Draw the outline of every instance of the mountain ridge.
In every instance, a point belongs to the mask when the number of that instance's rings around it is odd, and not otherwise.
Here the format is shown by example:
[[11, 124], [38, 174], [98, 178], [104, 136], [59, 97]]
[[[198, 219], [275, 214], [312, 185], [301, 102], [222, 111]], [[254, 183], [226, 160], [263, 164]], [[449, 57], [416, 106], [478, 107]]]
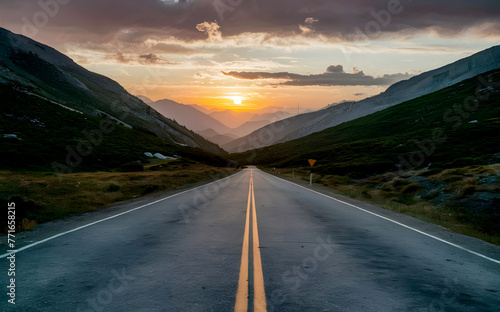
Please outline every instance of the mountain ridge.
[[252, 149], [259, 148], [296, 139], [340, 124], [344, 122], [356, 119], [432, 92], [436, 91], [477, 75], [500, 67], [500, 46], [494, 46], [457, 61], [392, 85], [383, 93], [357, 102], [346, 102], [333, 106], [327, 107], [321, 110], [292, 117], [273, 123], [255, 131], [247, 136], [240, 138], [222, 146], [226, 150], [230, 152], [241, 152]]
[[130, 94], [117, 82], [107, 77], [90, 71], [76, 63], [70, 58], [51, 47], [42, 44], [24, 36], [15, 34], [3, 28], [0, 28], [0, 83], [24, 92], [34, 94], [67, 107], [95, 117], [112, 117], [136, 129], [152, 133], [175, 144], [182, 144], [205, 149], [209, 151], [219, 153], [224, 152], [221, 148], [175, 122], [163, 116], [136, 97]]
[[210, 128], [220, 134], [229, 132], [231, 129], [216, 119], [208, 115], [201, 112], [192, 106], [183, 104], [167, 99], [163, 99], [147, 104], [164, 116], [176, 120], [179, 124], [183, 125], [196, 132]]
[[[249, 112], [239, 112], [228, 109], [215, 112], [205, 109], [206, 114], [195, 105], [184, 104], [168, 99], [154, 101], [144, 96], [138, 95], [137, 97], [141, 99], [151, 107], [166, 117], [174, 120], [199, 134], [208, 140], [220, 145], [226, 144], [236, 139], [249, 134], [255, 130], [271, 123], [291, 116], [290, 113], [279, 107], [272, 106]], [[239, 124], [242, 120], [247, 120], [242, 124], [234, 128], [229, 127], [224, 121], [224, 119], [240, 119], [234, 124]]]
[[500, 68], [488, 72], [488, 77], [483, 82], [478, 75], [432, 93], [387, 108], [372, 114], [337, 125], [301, 138], [233, 155], [234, 160], [247, 164], [294, 168], [307, 167], [307, 160], [311, 158], [318, 160], [313, 170], [318, 173], [364, 177], [389, 171], [410, 170], [426, 168], [432, 170], [456, 167], [499, 163], [500, 153], [496, 142], [500, 133], [500, 109], [498, 105], [500, 97]]

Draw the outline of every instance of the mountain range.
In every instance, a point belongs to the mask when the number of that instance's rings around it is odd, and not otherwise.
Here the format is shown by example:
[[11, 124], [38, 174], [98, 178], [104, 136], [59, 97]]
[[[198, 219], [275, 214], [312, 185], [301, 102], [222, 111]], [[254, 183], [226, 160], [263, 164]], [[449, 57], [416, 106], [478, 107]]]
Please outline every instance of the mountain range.
[[253, 111], [234, 111], [229, 109], [223, 110], [209, 110], [198, 105], [189, 105], [183, 104], [167, 99], [154, 101], [142, 95], [138, 95], [137, 97], [167, 118], [170, 118], [192, 130], [209, 140], [222, 146], [236, 139], [247, 135], [273, 122], [293, 116], [286, 108], [272, 106]]
[[471, 56], [434, 70], [423, 73], [407, 80], [401, 81], [389, 87], [385, 92], [358, 102], [345, 102], [337, 105], [333, 105], [317, 111], [292, 117], [275, 122], [255, 131], [248, 135], [222, 145], [224, 149], [230, 152], [241, 152], [292, 140], [362, 117], [401, 103], [442, 89], [464, 80], [500, 67], [500, 46], [495, 46]]
[[[346, 102], [329, 106], [320, 110], [293, 116], [291, 110], [278, 107], [268, 107], [253, 111], [212, 110], [196, 105], [184, 105], [168, 99], [154, 101], [142, 96], [137, 97], [130, 94], [118, 83], [104, 76], [88, 71], [63, 54], [52, 48], [20, 35], [16, 35], [0, 27], [0, 83], [3, 91], [12, 90], [12, 94], [22, 94], [45, 103], [51, 103], [56, 107], [101, 119], [105, 118], [125, 128], [154, 135], [174, 145], [200, 148], [213, 153], [239, 152], [289, 141], [377, 112], [401, 103], [442, 89], [499, 67], [500, 61], [500, 46], [493, 47], [453, 63], [397, 83], [389, 87], [385, 92], [358, 102]], [[3, 135], [9, 135], [9, 129], [0, 129]]]
[[[184, 105], [167, 99], [156, 101], [150, 101], [148, 104], [162, 115], [174, 120], [180, 124], [196, 132], [207, 129], [212, 129], [220, 134], [228, 132], [232, 129], [216, 119], [202, 112], [190, 105]], [[145, 100], [145, 96], [138, 96], [140, 98]]]

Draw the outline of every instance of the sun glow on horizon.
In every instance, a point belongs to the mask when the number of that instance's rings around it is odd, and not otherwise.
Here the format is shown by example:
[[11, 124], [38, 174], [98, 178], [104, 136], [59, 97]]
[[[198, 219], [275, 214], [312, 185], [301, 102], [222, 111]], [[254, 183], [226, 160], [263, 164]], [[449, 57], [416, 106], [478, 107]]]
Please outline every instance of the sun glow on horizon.
[[244, 107], [243, 101], [247, 100], [247, 98], [240, 95], [242, 94], [238, 92], [233, 92], [235, 93], [226, 93], [226, 96], [222, 97], [225, 99], [232, 101], [232, 103], [227, 103], [227, 105], [233, 106], [240, 106]]
[[242, 105], [243, 98], [237, 96], [235, 97], [231, 97], [231, 100], [232, 98], [234, 104], [237, 105]]

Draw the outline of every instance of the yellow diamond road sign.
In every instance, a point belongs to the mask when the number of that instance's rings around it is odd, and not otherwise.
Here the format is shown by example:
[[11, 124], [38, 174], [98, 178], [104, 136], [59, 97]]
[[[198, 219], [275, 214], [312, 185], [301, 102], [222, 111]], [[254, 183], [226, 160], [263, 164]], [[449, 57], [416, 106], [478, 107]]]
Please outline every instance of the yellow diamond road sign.
[[313, 167], [313, 166], [316, 162], [318, 160], [310, 159], [308, 161], [311, 167]]

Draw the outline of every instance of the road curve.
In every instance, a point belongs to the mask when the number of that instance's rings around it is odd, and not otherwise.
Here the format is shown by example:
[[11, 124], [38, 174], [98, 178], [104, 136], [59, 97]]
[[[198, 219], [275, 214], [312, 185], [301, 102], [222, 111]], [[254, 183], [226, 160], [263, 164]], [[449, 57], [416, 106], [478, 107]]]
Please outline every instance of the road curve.
[[[496, 311], [500, 305], [500, 248], [468, 237], [463, 237], [414, 219], [349, 199], [337, 200], [321, 189], [312, 190], [275, 177], [253, 167], [223, 180], [147, 203], [140, 204], [90, 222], [81, 221], [59, 232], [57, 236], [42, 233], [32, 242], [19, 240], [18, 247], [26, 246], [16, 254], [16, 305], [8, 304], [6, 292], [0, 304], [1, 311], [235, 311], [239, 288], [247, 289], [240, 297], [249, 311]], [[0, 258], [6, 290], [9, 261], [4, 253]]]

